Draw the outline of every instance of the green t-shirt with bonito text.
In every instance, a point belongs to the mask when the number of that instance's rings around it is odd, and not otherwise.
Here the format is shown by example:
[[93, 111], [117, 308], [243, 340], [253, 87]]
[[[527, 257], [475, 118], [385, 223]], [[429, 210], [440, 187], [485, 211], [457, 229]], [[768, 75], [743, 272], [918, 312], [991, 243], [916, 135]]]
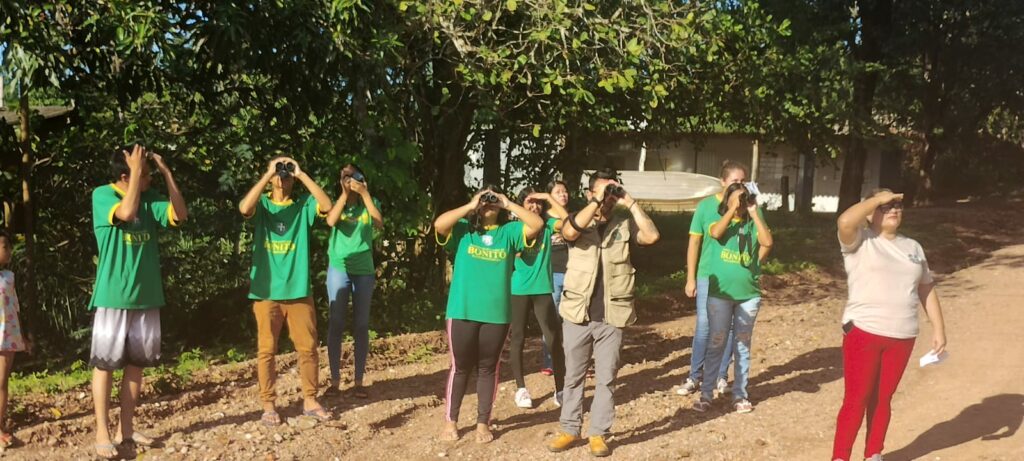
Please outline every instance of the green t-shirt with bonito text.
[[524, 228], [522, 222], [512, 222], [477, 232], [472, 232], [468, 221], [464, 219], [457, 222], [444, 246], [450, 252], [454, 252], [454, 270], [448, 300], [446, 318], [468, 320], [486, 323], [501, 324], [509, 323], [511, 279], [516, 254], [525, 248]]
[[536, 244], [519, 252], [514, 263], [514, 271], [512, 275], [511, 290], [511, 295], [532, 295], [549, 294], [553, 292], [553, 278], [551, 260], [551, 237], [554, 232], [559, 219], [549, 218], [546, 223], [542, 234], [538, 235]]
[[261, 195], [254, 212], [249, 218], [254, 227], [249, 299], [260, 300], [290, 300], [304, 298], [311, 294], [309, 263], [311, 228], [318, 214], [323, 215], [313, 195], [305, 194], [293, 200], [289, 199], [283, 202], [275, 202], [266, 194]]
[[[372, 247], [374, 228], [372, 218], [361, 197], [355, 204], [346, 204], [337, 222], [331, 231], [328, 253], [330, 266], [336, 269], [351, 275], [370, 275], [375, 274]], [[380, 210], [380, 202], [373, 198], [374, 205]]]
[[98, 257], [96, 278], [89, 308], [142, 309], [165, 306], [159, 257], [158, 228], [177, 225], [173, 208], [166, 198], [151, 190], [141, 192], [136, 219], [130, 222], [120, 222], [115, 215], [126, 192], [112, 184], [95, 188], [92, 197], [93, 227], [98, 249]]
[[[741, 220], [733, 219], [720, 239], [710, 237], [710, 227], [717, 221], [712, 221], [704, 228], [706, 249], [702, 254], [700, 267], [706, 266], [709, 282], [709, 296], [736, 301], [744, 301], [761, 296], [759, 281], [761, 270], [758, 255], [760, 247], [756, 225], [752, 219]], [[762, 211], [759, 207], [756, 212], [764, 219]]]

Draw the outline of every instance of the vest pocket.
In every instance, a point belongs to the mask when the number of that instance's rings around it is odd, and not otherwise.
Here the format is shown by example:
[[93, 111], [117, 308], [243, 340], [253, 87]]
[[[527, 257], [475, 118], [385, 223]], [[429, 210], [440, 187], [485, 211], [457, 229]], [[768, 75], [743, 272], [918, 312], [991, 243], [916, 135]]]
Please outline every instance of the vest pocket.
[[608, 323], [617, 326], [625, 326], [634, 323], [636, 319], [635, 314], [635, 296], [634, 292], [635, 278], [635, 269], [630, 266], [625, 266], [623, 271], [617, 274], [613, 273], [606, 277], [606, 289], [609, 296], [609, 302], [606, 308], [606, 315], [608, 319]]
[[563, 290], [559, 306], [559, 312], [562, 317], [574, 323], [580, 323], [584, 321], [586, 311], [587, 307], [586, 302], [587, 298], [586, 293], [589, 293], [591, 289], [591, 279], [593, 276], [593, 272], [578, 269], [570, 265], [567, 269], [564, 280]]

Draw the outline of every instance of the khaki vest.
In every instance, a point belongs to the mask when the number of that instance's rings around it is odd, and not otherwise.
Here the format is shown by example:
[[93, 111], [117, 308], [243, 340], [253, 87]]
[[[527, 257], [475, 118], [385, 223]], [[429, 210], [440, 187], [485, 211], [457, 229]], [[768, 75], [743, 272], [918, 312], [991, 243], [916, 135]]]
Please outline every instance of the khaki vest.
[[564, 288], [559, 307], [559, 313], [565, 320], [578, 324], [589, 321], [588, 309], [590, 305], [598, 270], [598, 264], [602, 264], [604, 289], [605, 322], [613, 326], [621, 328], [636, 322], [634, 296], [635, 270], [630, 261], [630, 243], [633, 233], [629, 214], [618, 210], [612, 214], [603, 240], [599, 234], [596, 221], [592, 221], [591, 225], [583, 231], [575, 242], [569, 242], [568, 259], [564, 282]]

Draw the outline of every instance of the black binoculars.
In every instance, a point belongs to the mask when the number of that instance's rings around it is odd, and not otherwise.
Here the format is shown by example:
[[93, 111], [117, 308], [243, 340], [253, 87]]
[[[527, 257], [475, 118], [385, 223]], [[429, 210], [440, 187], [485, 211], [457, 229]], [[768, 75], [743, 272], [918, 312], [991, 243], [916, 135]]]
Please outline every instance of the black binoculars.
[[621, 185], [611, 184], [605, 187], [605, 192], [606, 196], [624, 197], [626, 193], [625, 189]]
[[495, 194], [490, 192], [487, 192], [480, 197], [480, 203], [485, 204], [495, 204], [500, 201], [499, 197]]
[[356, 171], [349, 175], [345, 176], [353, 180], [361, 183], [365, 183], [365, 178], [363, 174], [357, 171]]
[[277, 175], [281, 177], [282, 179], [294, 174], [295, 168], [295, 164], [288, 162], [280, 161], [276, 163], [275, 167]]

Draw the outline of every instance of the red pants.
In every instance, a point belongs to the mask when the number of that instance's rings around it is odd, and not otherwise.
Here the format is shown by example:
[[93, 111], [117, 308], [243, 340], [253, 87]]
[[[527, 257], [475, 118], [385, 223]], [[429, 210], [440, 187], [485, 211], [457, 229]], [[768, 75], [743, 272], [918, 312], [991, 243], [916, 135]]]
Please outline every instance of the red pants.
[[891, 413], [890, 403], [905, 369], [913, 349], [915, 338], [897, 339], [874, 335], [854, 327], [845, 335], [843, 343], [845, 393], [843, 404], [838, 414], [832, 459], [850, 460], [853, 445], [865, 413], [867, 417], [867, 433], [864, 459], [882, 452]]

